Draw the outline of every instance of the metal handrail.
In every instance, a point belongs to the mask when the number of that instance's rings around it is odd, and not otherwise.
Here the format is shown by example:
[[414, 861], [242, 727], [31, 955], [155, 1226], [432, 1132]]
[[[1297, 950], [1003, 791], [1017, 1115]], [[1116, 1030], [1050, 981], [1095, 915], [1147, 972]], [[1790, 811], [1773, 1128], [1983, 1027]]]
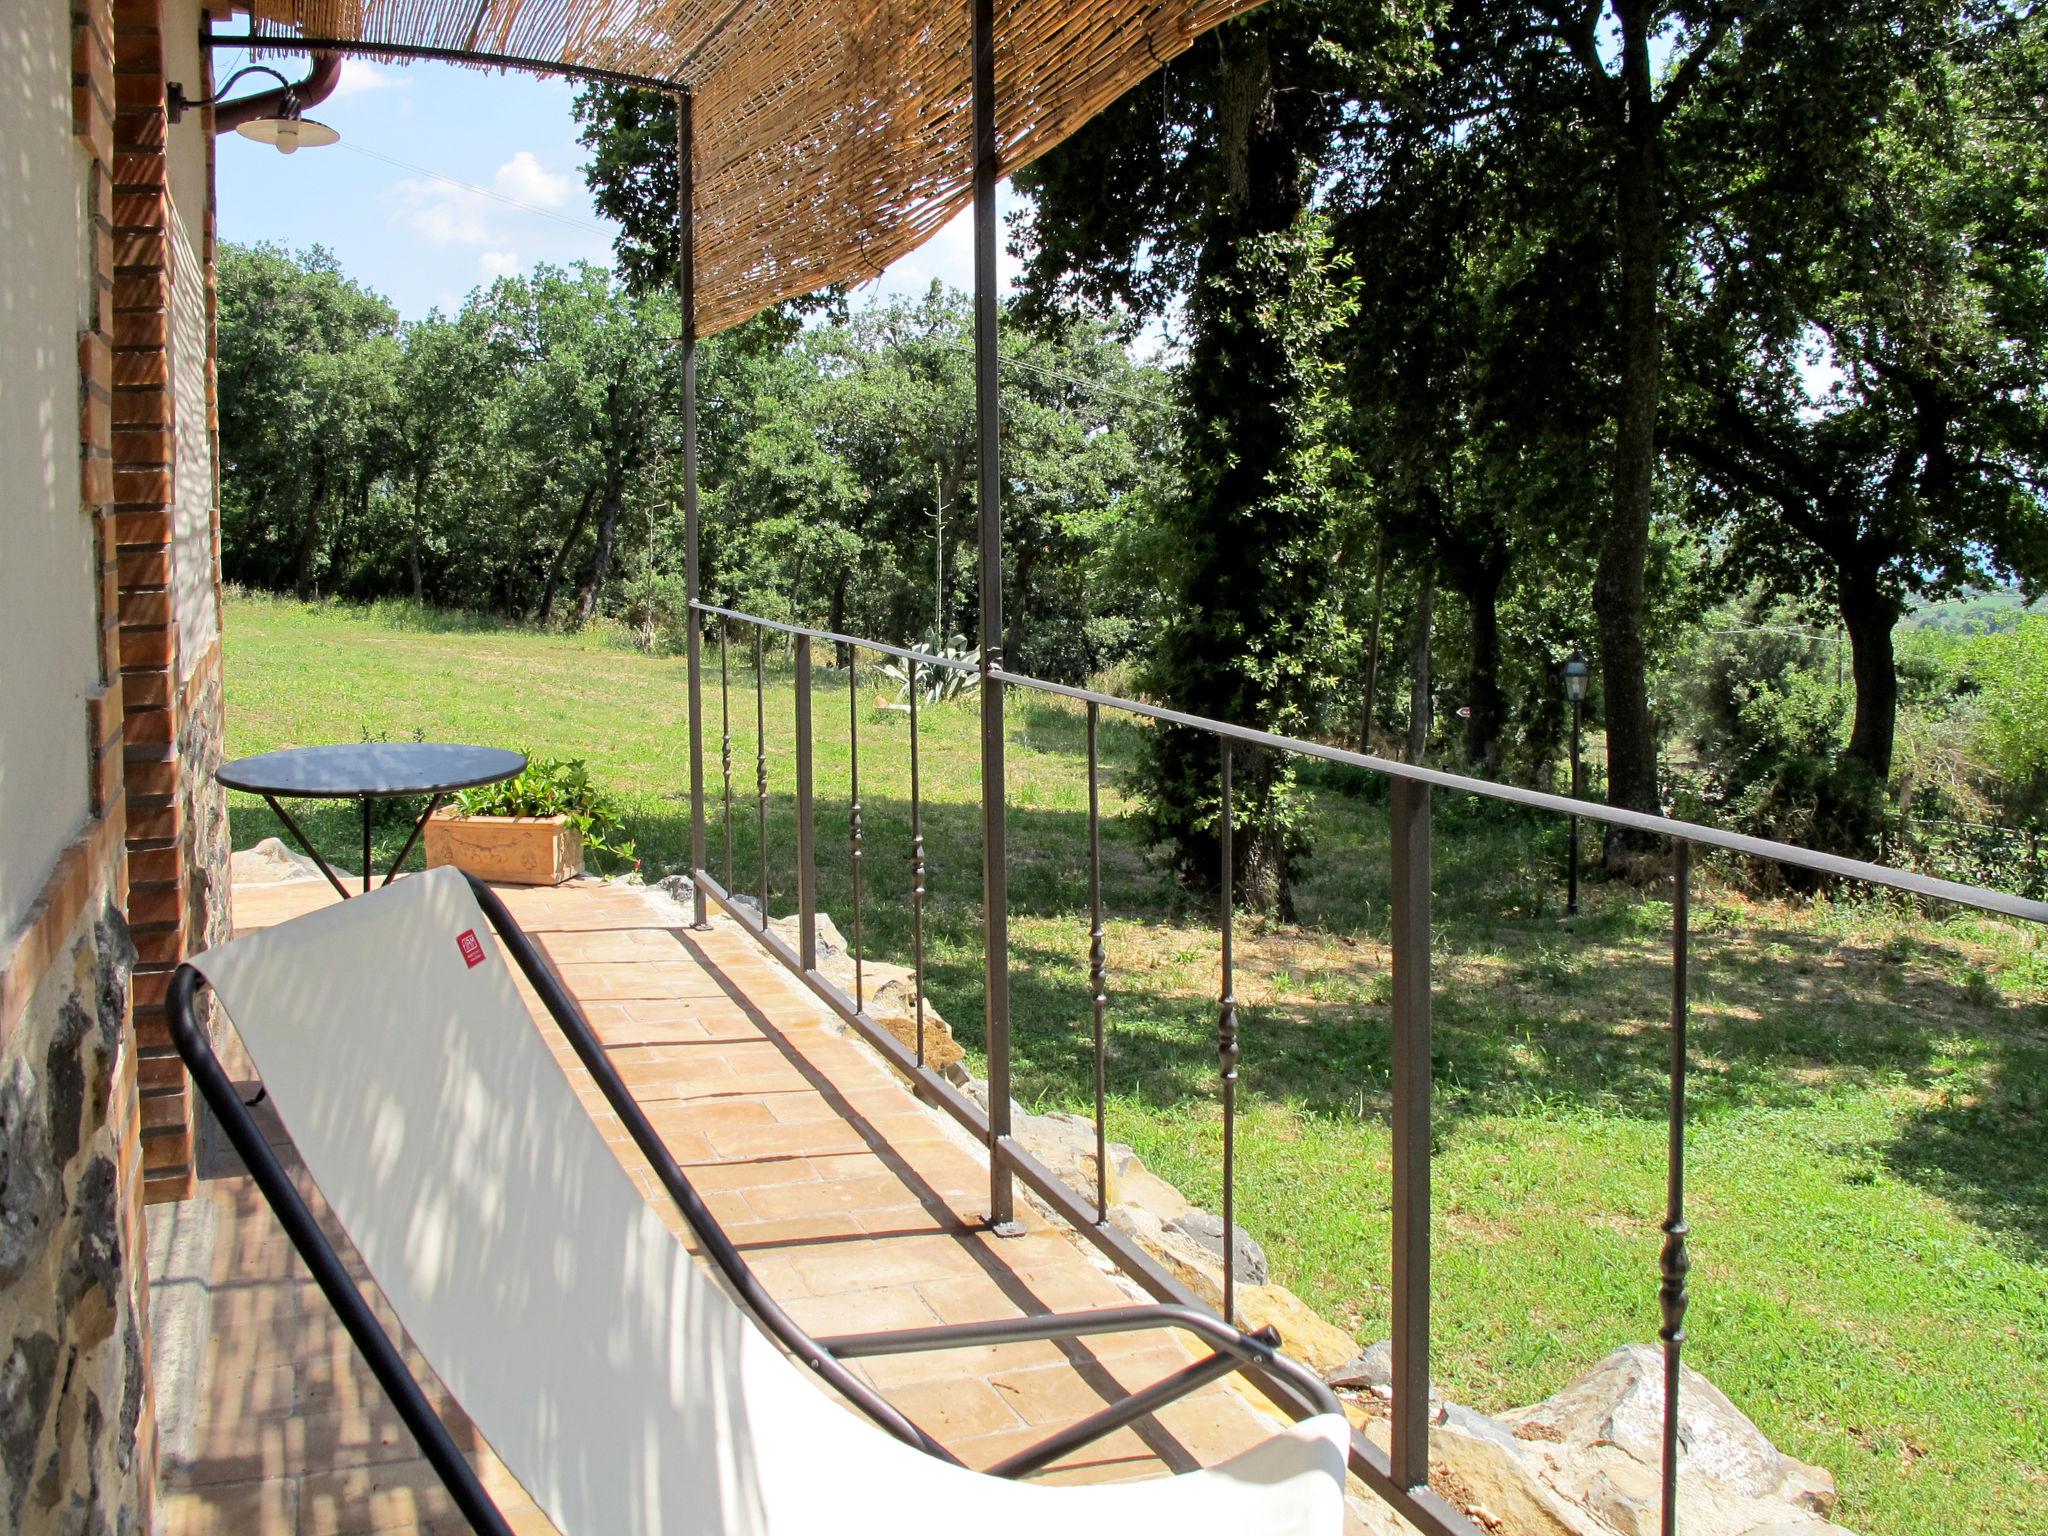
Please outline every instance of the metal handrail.
[[2048, 904], [2001, 892], [1663, 816], [1457, 774], [1241, 726], [1074, 686], [995, 669], [994, 674], [1008, 685], [1098, 704], [1240, 741], [1367, 770], [1381, 775], [1608, 824], [1804, 868], [1839, 878], [1875, 884], [1938, 900], [2048, 925]]
[[[1048, 681], [998, 667], [988, 668], [985, 679], [1196, 729], [1232, 740], [1358, 768], [1385, 776], [1684, 841], [1750, 857], [1775, 861], [1839, 878], [1879, 885], [1928, 898], [2048, 925], [2048, 904], [2006, 893], [1664, 816], [1448, 772], [1196, 715], [1079, 686]], [[878, 652], [960, 672], [982, 674], [980, 665], [831, 631], [810, 628], [699, 602], [692, 605], [700, 613], [798, 636]]]
[[917, 663], [968, 674], [978, 674], [981, 669], [977, 662], [958, 659], [933, 652], [897, 646], [829, 630], [817, 629], [770, 619], [693, 600], [688, 606], [699, 613], [753, 625], [797, 637], [826, 641], [837, 645], [873, 651]]

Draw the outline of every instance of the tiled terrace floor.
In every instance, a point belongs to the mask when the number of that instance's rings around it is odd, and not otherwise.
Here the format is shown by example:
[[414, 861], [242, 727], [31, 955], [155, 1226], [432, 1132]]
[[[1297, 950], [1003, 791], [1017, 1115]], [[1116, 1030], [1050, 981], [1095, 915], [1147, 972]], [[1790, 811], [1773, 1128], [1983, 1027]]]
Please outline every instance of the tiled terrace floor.
[[[987, 1182], [980, 1150], [927, 1108], [742, 932], [728, 923], [698, 933], [674, 926], [672, 909], [631, 890], [585, 884], [505, 893], [516, 918], [544, 944], [663, 1137], [768, 1287], [806, 1328], [824, 1333], [1119, 1305], [1132, 1295], [1072, 1238], [1029, 1213], [1026, 1236], [998, 1240], [979, 1229]], [[233, 1175], [201, 1186], [218, 1213], [209, 1335], [188, 1446], [164, 1466], [166, 1536], [221, 1532], [308, 1536], [462, 1530], [461, 1522], [247, 1178]], [[876, 1386], [970, 1465], [985, 1465], [1100, 1406], [1103, 1392], [1143, 1385], [1191, 1358], [1175, 1335], [1157, 1333], [1068, 1344], [1036, 1343], [876, 1360], [863, 1367]], [[1047, 1475], [1050, 1481], [1118, 1480], [1213, 1463], [1261, 1439], [1269, 1427], [1231, 1387], [1217, 1386], [1081, 1453]], [[238, 886], [234, 910], [243, 929], [268, 925], [336, 899], [322, 882]], [[521, 1533], [552, 1530], [443, 1393], [435, 1397]], [[558, 1036], [557, 1055], [649, 1193], [653, 1179]]]

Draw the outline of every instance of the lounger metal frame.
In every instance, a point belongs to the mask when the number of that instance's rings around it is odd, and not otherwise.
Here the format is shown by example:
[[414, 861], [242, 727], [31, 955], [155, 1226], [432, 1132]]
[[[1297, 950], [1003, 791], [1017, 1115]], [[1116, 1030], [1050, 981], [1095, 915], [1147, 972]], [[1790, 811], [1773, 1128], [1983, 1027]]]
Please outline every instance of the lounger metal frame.
[[[1167, 1328], [1182, 1330], [1209, 1345], [1210, 1354], [994, 1465], [990, 1475], [1026, 1476], [1233, 1371], [1256, 1370], [1283, 1377], [1322, 1412], [1342, 1413], [1333, 1391], [1314, 1373], [1279, 1352], [1280, 1336], [1270, 1327], [1248, 1333], [1195, 1308], [1158, 1304], [819, 1338], [803, 1330], [766, 1291], [658, 1136], [567, 989], [494, 891], [472, 877], [469, 884], [496, 933], [653, 1169], [710, 1262], [767, 1333], [881, 1429], [928, 1454], [957, 1465], [958, 1459], [847, 1368], [844, 1361], [871, 1356]], [[171, 1036], [197, 1087], [373, 1373], [470, 1526], [486, 1536], [514, 1536], [511, 1528], [429, 1401], [219, 1062], [195, 1011], [205, 978], [189, 964], [174, 972], [167, 996]]]

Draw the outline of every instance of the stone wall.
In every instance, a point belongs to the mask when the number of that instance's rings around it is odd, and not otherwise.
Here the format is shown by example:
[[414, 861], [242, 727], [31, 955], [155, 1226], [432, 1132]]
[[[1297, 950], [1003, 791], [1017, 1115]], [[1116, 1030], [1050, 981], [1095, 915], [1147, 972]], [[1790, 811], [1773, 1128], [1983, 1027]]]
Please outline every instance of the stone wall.
[[224, 679], [219, 643], [213, 643], [205, 661], [187, 683], [178, 744], [183, 804], [183, 856], [186, 900], [185, 923], [189, 953], [196, 953], [226, 941], [231, 935], [231, 837], [226, 795], [214, 777], [224, 758]]
[[145, 1531], [154, 1481], [145, 1339], [146, 1286], [135, 1179], [139, 1175], [133, 1053], [127, 1035], [130, 940], [109, 879], [102, 878], [63, 938], [0, 1049], [0, 1528], [27, 1536], [84, 1536]]

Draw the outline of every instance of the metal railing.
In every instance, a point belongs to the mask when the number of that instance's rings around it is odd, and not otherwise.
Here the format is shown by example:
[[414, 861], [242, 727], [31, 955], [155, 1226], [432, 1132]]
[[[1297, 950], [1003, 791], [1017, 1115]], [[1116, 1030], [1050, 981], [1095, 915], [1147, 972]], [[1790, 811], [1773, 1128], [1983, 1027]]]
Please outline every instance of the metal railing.
[[[1236, 1322], [1236, 1116], [1241, 1042], [1234, 982], [1233, 792], [1237, 755], [1246, 748], [1318, 759], [1380, 776], [1390, 787], [1392, 1208], [1391, 1261], [1392, 1400], [1387, 1450], [1353, 1428], [1350, 1468], [1399, 1513], [1431, 1536], [1478, 1536], [1466, 1517], [1428, 1486], [1432, 1089], [1431, 932], [1432, 792], [1442, 789], [1623, 828], [1658, 839], [1671, 849], [1671, 913], [1667, 1181], [1657, 1272], [1665, 1392], [1662, 1432], [1662, 1532], [1676, 1533], [1680, 1371], [1690, 1269], [1685, 1185], [1691, 871], [1693, 848], [1703, 847], [2045, 925], [2048, 903], [1672, 819], [1448, 773], [831, 631], [789, 624], [697, 602], [692, 621], [720, 628], [720, 746], [725, 844], [724, 881], [699, 868], [692, 878], [911, 1082], [919, 1096], [948, 1113], [988, 1148], [994, 1218], [1009, 1212], [1012, 1180], [1020, 1180], [1142, 1288], [1161, 1301], [1200, 1308], [1201, 1300], [1109, 1220], [1105, 1116], [1106, 1013], [1110, 992], [1102, 908], [1100, 721], [1105, 708], [1203, 732], [1218, 742], [1219, 960], [1217, 1050], [1222, 1118], [1222, 1285], [1224, 1318]], [[977, 675], [985, 688], [1017, 688], [1079, 702], [1086, 719], [1088, 916], [1095, 1188], [1085, 1194], [1068, 1187], [1011, 1134], [1006, 1084], [1008, 1038], [991, 1031], [988, 1111], [927, 1065], [924, 1031], [926, 859], [920, 766], [919, 683], [926, 668]], [[818, 970], [812, 643], [892, 656], [908, 664], [912, 974], [917, 1014], [914, 1048], [903, 1044], [866, 1009], [862, 863], [867, 854], [860, 803], [857, 670], [849, 680], [852, 995]], [[794, 661], [797, 942], [794, 948], [769, 926], [768, 789], [763, 638], [771, 632], [790, 637]], [[753, 634], [759, 910], [735, 898], [732, 721], [726, 641], [736, 629]], [[1275, 1375], [1248, 1373], [1278, 1407], [1298, 1418], [1315, 1410], [1298, 1387]], [[997, 943], [1007, 924], [987, 924]]]

